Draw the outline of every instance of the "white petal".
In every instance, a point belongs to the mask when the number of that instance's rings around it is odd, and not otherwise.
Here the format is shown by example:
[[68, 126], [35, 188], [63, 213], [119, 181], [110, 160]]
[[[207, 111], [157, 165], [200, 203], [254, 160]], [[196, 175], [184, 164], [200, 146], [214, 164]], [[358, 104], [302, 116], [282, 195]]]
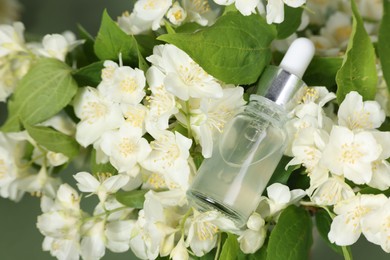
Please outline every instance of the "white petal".
[[93, 176], [90, 173], [86, 172], [80, 172], [75, 175], [74, 176], [74, 177], [78, 183], [77, 184], [78, 187], [80, 191], [85, 192], [96, 192], [98, 189], [100, 185], [100, 182]]
[[117, 192], [120, 188], [127, 184], [129, 178], [130, 177], [122, 174], [118, 174], [107, 179], [103, 182], [103, 185], [108, 193], [113, 193]]

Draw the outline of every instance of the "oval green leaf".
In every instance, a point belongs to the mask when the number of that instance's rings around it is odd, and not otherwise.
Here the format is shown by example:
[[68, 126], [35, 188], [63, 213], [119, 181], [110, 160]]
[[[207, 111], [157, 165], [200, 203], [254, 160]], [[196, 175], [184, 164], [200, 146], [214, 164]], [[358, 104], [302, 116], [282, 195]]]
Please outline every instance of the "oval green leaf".
[[132, 208], [141, 209], [143, 208], [145, 199], [145, 194], [149, 191], [147, 190], [133, 190], [131, 191], [121, 191], [116, 193], [116, 199], [121, 203], [124, 205]]
[[358, 91], [363, 97], [366, 100], [374, 99], [377, 85], [377, 76], [375, 51], [372, 43], [365, 29], [364, 24], [354, 0], [351, 0], [351, 4], [353, 15], [353, 23], [351, 36], [348, 44], [347, 51], [344, 58], [342, 66], [336, 76], [336, 81], [338, 86], [337, 93], [337, 98], [340, 104], [345, 96], [351, 91]]
[[52, 117], [68, 105], [77, 91], [77, 84], [71, 74], [71, 68], [64, 63], [58, 60], [50, 58], [44, 58], [37, 61], [26, 75], [22, 79], [19, 83], [8, 105], [8, 109], [9, 113], [8, 118], [1, 130], [6, 132], [21, 131], [20, 121], [32, 125], [42, 122]]
[[214, 25], [191, 33], [178, 33], [161, 35], [158, 39], [175, 45], [184, 51], [207, 72], [226, 83], [239, 84], [250, 84], [256, 82], [265, 67], [269, 62], [271, 58], [270, 42], [276, 37], [276, 31], [274, 26], [267, 24], [265, 20], [258, 15], [244, 16], [235, 12], [229, 12], [218, 19]]
[[101, 82], [101, 72], [104, 67], [103, 65], [104, 61], [99, 61], [90, 64], [77, 70], [73, 75], [75, 79], [80, 87], [86, 86], [90, 86], [95, 87]]
[[282, 212], [276, 225], [272, 231], [269, 240], [267, 254], [267, 259], [270, 260], [280, 259], [287, 260], [297, 260], [308, 259], [310, 249], [312, 242], [312, 223], [310, 215], [305, 209], [291, 205]]
[[105, 9], [103, 15], [101, 25], [96, 38], [94, 45], [94, 49], [95, 53], [100, 60], [112, 60], [117, 61], [121, 52], [123, 61], [135, 67], [138, 65], [138, 52], [137, 43], [135, 39], [132, 35], [128, 35], [123, 31], [119, 27], [111, 18]]
[[228, 233], [228, 236], [223, 245], [220, 257], [220, 259], [229, 260], [236, 260], [238, 257], [239, 249], [240, 251], [239, 246], [236, 236], [230, 233]]
[[32, 138], [40, 145], [46, 148], [47, 150], [63, 154], [70, 158], [77, 156], [79, 153], [80, 146], [73, 137], [64, 134], [54, 129], [49, 127], [39, 126], [32, 126], [25, 123], [24, 126], [27, 131]]

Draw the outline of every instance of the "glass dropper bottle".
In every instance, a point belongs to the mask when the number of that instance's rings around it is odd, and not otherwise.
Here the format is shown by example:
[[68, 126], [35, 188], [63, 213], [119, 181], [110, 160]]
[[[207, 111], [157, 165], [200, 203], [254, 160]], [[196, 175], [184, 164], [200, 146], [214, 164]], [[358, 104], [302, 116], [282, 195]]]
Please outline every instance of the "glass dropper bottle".
[[268, 66], [263, 73], [257, 86], [256, 94], [251, 94], [249, 102], [245, 109], [226, 125], [224, 131], [219, 137], [214, 146], [211, 158], [205, 159], [199, 169], [190, 188], [187, 192], [187, 196], [195, 208], [202, 211], [218, 210], [234, 221], [241, 228], [258, 205], [260, 197], [279, 162], [283, 154], [286, 143], [286, 134], [284, 125], [287, 120], [285, 107], [299, 89], [306, 84], [301, 79], [315, 52], [314, 44], [306, 38], [298, 38], [290, 46], [279, 66]]

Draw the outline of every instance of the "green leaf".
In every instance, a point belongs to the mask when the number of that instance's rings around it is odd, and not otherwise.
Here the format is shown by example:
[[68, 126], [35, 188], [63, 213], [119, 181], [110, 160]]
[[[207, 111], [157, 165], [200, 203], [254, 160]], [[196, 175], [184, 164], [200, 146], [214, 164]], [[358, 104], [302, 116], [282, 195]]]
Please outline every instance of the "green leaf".
[[388, 197], [390, 196], [390, 189], [384, 190], [383, 191], [375, 188], [369, 187], [368, 186], [364, 188], [359, 191], [360, 194], [383, 194]]
[[297, 260], [308, 259], [310, 249], [312, 242], [312, 223], [310, 215], [305, 209], [291, 205], [282, 212], [276, 225], [272, 231], [269, 240], [267, 254], [267, 259], [272, 260], [278, 259], [289, 260]]
[[32, 126], [26, 123], [23, 124], [25, 128], [29, 134], [37, 143], [45, 148], [50, 151], [63, 154], [70, 158], [77, 156], [79, 153], [80, 146], [73, 137], [64, 134], [54, 129], [49, 127], [39, 126]]
[[371, 42], [370, 38], [365, 30], [363, 21], [358, 11], [355, 1], [351, 0], [351, 4], [353, 15], [353, 19], [352, 32], [342, 66], [336, 76], [336, 81], [338, 86], [337, 93], [337, 98], [340, 104], [345, 96], [351, 91], [357, 91], [362, 95], [364, 100], [374, 99], [376, 91], [377, 81], [376, 59], [375, 52], [373, 45]]
[[77, 27], [78, 27], [79, 34], [81, 39], [84, 39], [85, 41], [82, 47], [83, 51], [84, 51], [85, 57], [89, 63], [97, 61], [98, 59], [94, 52], [94, 39], [87, 31], [84, 27], [79, 24]]
[[268, 186], [274, 183], [275, 183], [287, 184], [287, 182], [290, 177], [292, 172], [297, 169], [300, 168], [300, 165], [296, 165], [290, 166], [286, 169], [285, 168], [288, 163], [292, 158], [285, 156], [283, 156], [273, 174], [267, 185]]
[[220, 259], [229, 260], [236, 260], [238, 256], [239, 249], [239, 245], [237, 239], [237, 238], [235, 235], [228, 233], [228, 236], [223, 245], [220, 257]]
[[167, 31], [168, 34], [172, 34], [176, 33], [175, 30], [168, 21], [165, 21], [165, 27]]
[[149, 68], [149, 65], [142, 55], [139, 49], [137, 50], [139, 62], [138, 63], [138, 68], [142, 70], [146, 73], [146, 72]]
[[97, 150], [93, 149], [91, 155], [91, 170], [93, 174], [104, 173], [110, 173], [114, 175], [115, 175], [119, 172], [108, 162], [109, 163], [100, 164], [96, 163], [96, 151]]
[[193, 159], [194, 163], [196, 167], [196, 169], [200, 169], [199, 168], [204, 160], [204, 158], [202, 154], [200, 153], [202, 152], [194, 152], [190, 154]]
[[379, 31], [378, 38], [378, 52], [382, 67], [383, 73], [383, 75], [389, 89], [390, 89], [390, 58], [389, 60], [390, 54], [390, 3], [388, 0], [384, 0], [383, 3], [383, 15]]
[[26, 75], [20, 81], [8, 105], [9, 116], [1, 130], [5, 132], [19, 131], [21, 128], [20, 121], [32, 125], [42, 122], [50, 118], [59, 112], [70, 102], [77, 91], [77, 84], [71, 74], [71, 68], [67, 65], [59, 60], [48, 58], [43, 58], [37, 61]]
[[280, 39], [284, 39], [296, 32], [301, 23], [301, 19], [303, 10], [303, 8], [294, 8], [287, 5], [284, 5], [284, 11], [285, 15], [284, 16], [284, 20], [281, 24], [277, 24], [276, 26], [277, 32], [277, 38]]
[[343, 252], [341, 247], [334, 244], [329, 241], [328, 235], [332, 221], [331, 217], [329, 215], [324, 209], [317, 211], [315, 215], [316, 226], [318, 231], [320, 235], [323, 239], [328, 245], [328, 246], [341, 255], [343, 255]]
[[149, 35], [134, 35], [134, 39], [135, 37], [137, 44], [138, 42], [138, 48], [141, 53], [143, 57], [147, 57], [151, 55], [153, 52], [154, 45], [155, 46], [159, 44], [162, 44], [162, 42], [157, 40], [156, 38]]
[[200, 29], [205, 28], [199, 24], [195, 22], [190, 22], [192, 23], [185, 23], [177, 28], [176, 29], [176, 33], [192, 33]]
[[143, 208], [144, 204], [145, 197], [143, 196], [149, 191], [147, 190], [134, 190], [130, 191], [121, 191], [116, 193], [116, 199], [121, 203], [124, 205], [132, 208], [141, 209]]
[[214, 25], [191, 33], [181, 33], [161, 35], [158, 39], [175, 45], [184, 51], [207, 72], [217, 78], [227, 83], [238, 84], [250, 84], [256, 82], [265, 67], [269, 62], [271, 58], [270, 43], [276, 36], [276, 31], [274, 26], [267, 24], [265, 20], [258, 15], [244, 16], [238, 13], [230, 12], [218, 19]]
[[104, 61], [100, 61], [93, 63], [79, 69], [73, 74], [74, 77], [80, 87], [85, 86], [91, 86], [96, 87], [101, 81], [101, 72], [104, 67], [103, 65]]
[[333, 90], [333, 89], [336, 85], [336, 75], [338, 71], [342, 65], [343, 59], [338, 57], [314, 57], [306, 71], [303, 77], [304, 82], [309, 86], [326, 86], [329, 90]]
[[119, 58], [119, 54], [121, 53], [123, 62], [128, 63], [134, 67], [138, 65], [138, 56], [137, 43], [135, 39], [132, 35], [128, 35], [123, 31], [119, 27], [111, 18], [105, 9], [103, 13], [102, 22], [95, 41], [94, 48], [95, 53], [100, 60], [112, 60], [117, 61]]

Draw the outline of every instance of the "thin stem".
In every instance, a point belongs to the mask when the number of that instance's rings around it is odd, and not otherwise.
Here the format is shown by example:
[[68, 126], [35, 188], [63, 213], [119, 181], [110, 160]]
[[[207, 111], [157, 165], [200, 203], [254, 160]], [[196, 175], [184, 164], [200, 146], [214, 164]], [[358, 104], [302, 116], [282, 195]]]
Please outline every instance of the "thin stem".
[[349, 249], [345, 246], [341, 246], [343, 254], [345, 260], [351, 260], [353, 259], [352, 256], [348, 250]]
[[222, 236], [221, 233], [218, 233], [217, 249], [214, 260], [218, 260], [221, 249]]
[[183, 218], [180, 223], [180, 228], [182, 236], [184, 236], [184, 231], [185, 231], [184, 229], [185, 223], [187, 219], [191, 214], [192, 212], [192, 208], [190, 207], [189, 209], [183, 217]]
[[186, 112], [187, 110], [186, 117], [187, 121], [188, 137], [190, 139], [192, 139], [192, 133], [191, 126], [190, 117], [189, 113], [188, 113], [190, 109], [189, 108], [189, 101], [187, 101], [185, 102], [186, 106]]

